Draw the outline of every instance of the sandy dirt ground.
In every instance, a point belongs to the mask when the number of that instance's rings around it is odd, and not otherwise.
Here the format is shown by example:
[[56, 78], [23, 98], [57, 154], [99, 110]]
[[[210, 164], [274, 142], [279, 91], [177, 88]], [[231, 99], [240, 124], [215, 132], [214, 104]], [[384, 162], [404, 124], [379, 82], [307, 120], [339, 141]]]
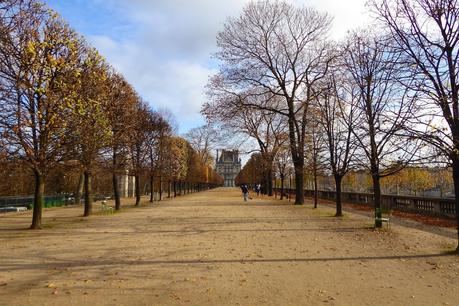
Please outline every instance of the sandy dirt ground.
[[46, 209], [44, 216], [45, 229], [38, 231], [25, 230], [30, 224], [31, 212], [0, 215], [0, 305], [459, 305], [459, 257], [448, 252], [455, 248], [455, 229], [438, 229], [409, 222], [395, 220], [389, 229], [375, 231], [371, 228], [372, 220], [363, 213], [345, 211], [345, 217], [337, 219], [333, 215], [333, 208], [321, 205], [317, 210], [312, 209], [310, 201], [303, 206], [294, 206], [290, 202], [257, 197], [245, 204], [238, 189], [217, 189], [211, 191], [183, 196], [153, 204], [144, 201], [142, 208], [129, 207], [114, 215], [101, 214], [99, 205], [94, 209], [100, 212], [89, 218], [81, 218], [83, 207]]

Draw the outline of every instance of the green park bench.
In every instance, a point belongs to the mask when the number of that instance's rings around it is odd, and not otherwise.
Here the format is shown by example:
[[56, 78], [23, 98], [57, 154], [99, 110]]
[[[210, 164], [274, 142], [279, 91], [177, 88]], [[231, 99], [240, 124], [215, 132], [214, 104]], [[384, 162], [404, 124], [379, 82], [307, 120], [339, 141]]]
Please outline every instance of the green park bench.
[[380, 208], [376, 208], [375, 211], [375, 226], [378, 227], [382, 226], [383, 223], [386, 223], [389, 228], [390, 226], [390, 210], [389, 212], [389, 216], [383, 217], [382, 214], [382, 209]]
[[106, 200], [102, 200], [101, 202], [102, 210], [105, 214], [113, 214], [114, 212], [114, 211], [113, 207], [112, 207], [108, 205], [107, 206], [107, 202]]

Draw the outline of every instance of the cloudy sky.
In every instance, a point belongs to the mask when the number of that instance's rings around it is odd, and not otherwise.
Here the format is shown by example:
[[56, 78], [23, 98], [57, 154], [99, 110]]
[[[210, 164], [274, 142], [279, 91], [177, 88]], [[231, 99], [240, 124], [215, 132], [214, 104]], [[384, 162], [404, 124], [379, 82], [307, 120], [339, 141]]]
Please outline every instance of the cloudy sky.
[[[175, 114], [181, 133], [205, 123], [199, 113], [201, 106], [205, 99], [204, 88], [209, 76], [216, 71], [217, 63], [210, 57], [216, 49], [216, 34], [222, 27], [224, 22], [228, 16], [237, 16], [243, 7], [250, 0], [65, 0], [44, 0], [50, 7], [56, 10], [80, 33], [107, 58], [110, 63], [124, 75], [146, 101], [156, 108], [168, 108]], [[331, 14], [334, 18], [333, 37], [337, 39], [343, 37], [348, 30], [365, 24], [367, 19], [364, 4], [367, 0], [291, 0], [294, 4], [311, 6]]]

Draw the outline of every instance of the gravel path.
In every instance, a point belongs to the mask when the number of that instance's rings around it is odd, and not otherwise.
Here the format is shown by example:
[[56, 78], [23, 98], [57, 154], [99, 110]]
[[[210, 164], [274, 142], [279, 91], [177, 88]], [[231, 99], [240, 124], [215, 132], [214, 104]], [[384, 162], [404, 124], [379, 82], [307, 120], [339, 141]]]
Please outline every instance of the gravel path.
[[414, 228], [396, 224], [379, 231], [371, 230], [372, 220], [367, 216], [347, 212], [341, 219], [333, 218], [333, 207], [311, 208], [311, 203], [301, 206], [266, 198], [257, 198], [244, 203], [239, 190], [222, 188], [152, 204], [145, 202], [141, 208], [128, 207], [121, 212], [113, 215], [98, 214], [88, 219], [81, 217], [83, 207], [46, 209], [44, 218], [45, 228], [40, 231], [23, 230], [31, 223], [31, 212], [0, 215], [0, 305], [454, 305], [458, 305], [459, 279], [459, 257], [446, 252], [455, 248], [454, 229], [450, 237], [423, 230], [422, 224]]

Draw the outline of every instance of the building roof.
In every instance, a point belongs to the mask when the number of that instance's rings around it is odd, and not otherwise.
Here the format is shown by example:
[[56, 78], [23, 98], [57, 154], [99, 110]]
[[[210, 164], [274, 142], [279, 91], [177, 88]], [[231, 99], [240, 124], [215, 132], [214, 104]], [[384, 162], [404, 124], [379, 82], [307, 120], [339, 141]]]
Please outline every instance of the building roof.
[[221, 154], [219, 157], [217, 154], [217, 164], [222, 163], [229, 163], [240, 164], [240, 162], [238, 150], [222, 150]]

